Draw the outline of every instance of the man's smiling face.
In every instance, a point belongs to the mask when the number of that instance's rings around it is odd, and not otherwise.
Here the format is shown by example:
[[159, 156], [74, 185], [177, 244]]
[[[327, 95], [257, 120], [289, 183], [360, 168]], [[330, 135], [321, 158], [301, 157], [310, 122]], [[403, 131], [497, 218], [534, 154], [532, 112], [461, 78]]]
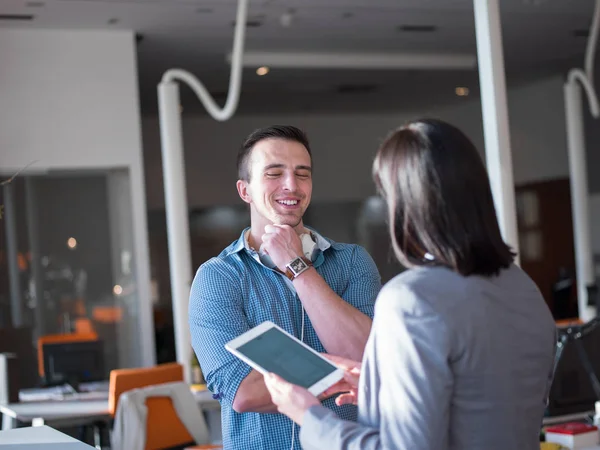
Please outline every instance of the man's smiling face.
[[302, 218], [310, 202], [312, 191], [312, 175], [311, 158], [306, 148], [299, 142], [277, 138], [269, 138], [257, 142], [251, 151], [248, 162], [249, 176], [249, 181], [239, 180], [237, 185], [240, 196], [244, 201], [250, 204], [251, 212], [251, 226], [261, 229], [268, 224], [278, 224], [302, 228]]

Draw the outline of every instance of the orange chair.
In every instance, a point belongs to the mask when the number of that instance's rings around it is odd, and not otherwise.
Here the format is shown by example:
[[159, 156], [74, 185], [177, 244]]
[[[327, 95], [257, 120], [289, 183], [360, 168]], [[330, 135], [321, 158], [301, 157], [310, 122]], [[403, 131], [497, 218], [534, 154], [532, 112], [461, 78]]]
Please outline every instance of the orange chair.
[[[170, 398], [164, 397], [153, 397], [146, 400], [147, 411], [146, 436], [146, 450], [157, 450], [181, 446], [194, 440], [179, 419]], [[109, 412], [114, 418], [120, 395], [125, 391], [152, 385], [179, 381], [183, 381], [183, 366], [177, 363], [168, 363], [149, 368], [121, 369], [112, 370], [110, 374], [109, 391]], [[222, 446], [206, 445], [193, 446], [193, 449], [220, 449]]]
[[74, 329], [76, 334], [94, 334], [96, 333], [92, 323], [90, 319], [86, 317], [79, 317], [74, 320]]
[[44, 377], [45, 373], [44, 368], [44, 345], [51, 344], [63, 344], [78, 342], [98, 341], [98, 335], [94, 332], [89, 332], [87, 333], [81, 333], [61, 334], [40, 336], [37, 341], [38, 370], [40, 377]]

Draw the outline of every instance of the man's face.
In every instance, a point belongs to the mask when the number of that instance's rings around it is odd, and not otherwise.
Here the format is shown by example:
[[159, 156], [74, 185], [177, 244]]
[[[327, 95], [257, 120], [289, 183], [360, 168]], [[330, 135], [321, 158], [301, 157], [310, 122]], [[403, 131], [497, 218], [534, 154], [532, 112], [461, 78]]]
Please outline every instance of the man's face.
[[302, 224], [302, 217], [310, 202], [312, 190], [312, 180], [311, 159], [306, 148], [298, 142], [275, 138], [260, 141], [256, 143], [250, 154], [248, 165], [250, 181], [238, 180], [237, 186], [240, 197], [246, 202], [250, 204], [251, 212], [251, 226], [262, 228], [268, 224], [278, 224], [296, 227]]

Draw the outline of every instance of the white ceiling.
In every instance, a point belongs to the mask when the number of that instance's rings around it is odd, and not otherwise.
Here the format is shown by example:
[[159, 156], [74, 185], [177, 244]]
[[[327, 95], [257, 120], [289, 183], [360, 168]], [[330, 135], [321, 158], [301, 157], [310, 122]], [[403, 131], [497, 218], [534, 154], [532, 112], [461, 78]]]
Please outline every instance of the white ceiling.
[[[228, 86], [229, 68], [224, 57], [231, 49], [237, 0], [0, 0], [0, 14], [32, 14], [32, 21], [0, 21], [0, 27], [99, 29], [132, 29], [143, 38], [137, 45], [142, 105], [146, 113], [156, 109], [156, 86], [164, 72], [171, 67], [180, 67], [195, 73], [222, 103]], [[298, 50], [398, 52], [429, 52], [476, 53], [472, 0], [249, 0], [249, 20], [261, 25], [247, 29], [246, 49], [251, 50]], [[334, 71], [289, 69], [273, 70], [266, 76], [258, 78], [253, 69], [245, 69], [240, 112], [337, 111], [397, 108], [398, 102], [410, 104], [455, 101], [454, 86], [469, 86], [472, 92], [477, 93], [477, 73], [473, 71], [448, 71], [438, 72], [410, 71], [338, 70]], [[587, 38], [574, 36], [573, 31], [589, 29], [595, 0], [501, 0], [504, 48], [509, 83], [549, 73], [563, 73], [573, 64], [582, 65]], [[182, 89], [184, 107], [188, 110], [202, 112], [202, 106], [187, 89]], [[431, 25], [437, 27], [433, 33], [398, 31], [402, 25]], [[293, 16], [291, 26], [283, 27], [280, 16], [291, 11]]]

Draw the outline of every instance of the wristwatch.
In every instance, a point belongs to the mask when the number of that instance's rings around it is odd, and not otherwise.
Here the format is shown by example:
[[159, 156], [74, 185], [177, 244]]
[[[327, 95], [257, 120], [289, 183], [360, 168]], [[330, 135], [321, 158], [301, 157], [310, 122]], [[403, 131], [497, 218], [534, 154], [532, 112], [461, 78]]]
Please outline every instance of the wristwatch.
[[286, 265], [286, 269], [284, 273], [289, 279], [293, 281], [297, 277], [312, 266], [312, 262], [308, 258], [304, 257], [297, 257], [291, 261]]

